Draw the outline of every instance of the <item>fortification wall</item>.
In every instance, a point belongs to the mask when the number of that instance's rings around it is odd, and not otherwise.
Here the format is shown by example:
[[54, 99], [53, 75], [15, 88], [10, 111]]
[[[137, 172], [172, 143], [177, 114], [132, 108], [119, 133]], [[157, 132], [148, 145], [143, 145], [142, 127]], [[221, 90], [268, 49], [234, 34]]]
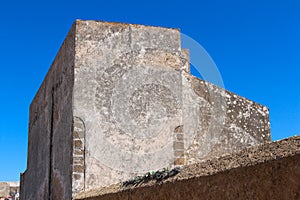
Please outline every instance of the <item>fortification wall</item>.
[[239, 150], [245, 147], [262, 143], [270, 140], [270, 133], [268, 111], [266, 107], [231, 93], [190, 75], [189, 70], [189, 57], [187, 52], [182, 50], [180, 44], [180, 32], [176, 29], [94, 21], [77, 21], [76, 27], [76, 39], [74, 99], [74, 116], [84, 124], [85, 130], [84, 146], [85, 156], [85, 170], [80, 176], [77, 172], [78, 182], [78, 187], [87, 189], [112, 184], [143, 172], [176, 165], [191, 164], [212, 157]]
[[215, 159], [208, 160], [204, 162], [186, 166], [179, 174], [174, 177], [158, 183], [154, 181], [136, 186], [124, 187], [120, 184], [114, 185], [108, 187], [81, 193], [74, 199], [79, 200], [107, 200], [130, 199], [134, 200], [143, 199], [160, 199], [180, 199], [184, 200], [197, 199], [262, 199], [293, 199], [295, 200], [300, 198], [300, 136], [245, 149], [235, 154], [228, 155]]
[[148, 170], [170, 166], [174, 163], [173, 142], [173, 131], [182, 124], [181, 75], [180, 71], [187, 65], [188, 61], [180, 50], [180, 34], [178, 30], [165, 28], [91, 21], [77, 21], [75, 73], [74, 98], [74, 116], [85, 125], [85, 183], [85, 189], [112, 184]]
[[107, 22], [77, 20], [71, 29], [30, 107], [29, 137], [27, 170], [21, 177], [21, 196], [25, 199], [69, 199], [78, 192], [123, 181], [131, 177], [151, 170], [195, 163], [203, 160], [239, 150], [248, 146], [255, 145], [270, 141], [270, 134], [267, 108], [254, 102], [238, 96], [195, 77], [189, 74], [189, 52], [180, 47], [180, 33], [177, 29]]

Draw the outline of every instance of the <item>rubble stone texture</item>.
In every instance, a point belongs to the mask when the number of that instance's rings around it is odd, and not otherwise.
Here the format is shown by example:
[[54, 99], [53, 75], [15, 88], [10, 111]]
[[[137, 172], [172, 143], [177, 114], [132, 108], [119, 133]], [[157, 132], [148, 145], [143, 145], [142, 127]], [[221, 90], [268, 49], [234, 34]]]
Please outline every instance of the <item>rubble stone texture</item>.
[[141, 199], [148, 200], [161, 200], [178, 199], [183, 200], [228, 199], [232, 200], [241, 199], [268, 199], [281, 200], [283, 199], [296, 200], [300, 199], [300, 136], [299, 136], [257, 146], [246, 148], [237, 153], [228, 154], [218, 158], [209, 159], [203, 162], [185, 166], [177, 176], [158, 183], [154, 181], [135, 186], [125, 187], [120, 184], [117, 184], [102, 188], [98, 188], [90, 191], [79, 193], [73, 200], [121, 200], [126, 199], [137, 200]]
[[270, 132], [267, 108], [195, 77], [189, 74], [189, 51], [180, 48], [180, 30], [139, 25], [77, 20], [71, 29], [30, 107], [30, 119], [27, 169], [21, 177], [21, 199], [69, 199], [78, 192], [123, 181], [141, 173], [162, 168], [195, 163], [213, 157], [239, 150], [245, 147], [270, 141]]

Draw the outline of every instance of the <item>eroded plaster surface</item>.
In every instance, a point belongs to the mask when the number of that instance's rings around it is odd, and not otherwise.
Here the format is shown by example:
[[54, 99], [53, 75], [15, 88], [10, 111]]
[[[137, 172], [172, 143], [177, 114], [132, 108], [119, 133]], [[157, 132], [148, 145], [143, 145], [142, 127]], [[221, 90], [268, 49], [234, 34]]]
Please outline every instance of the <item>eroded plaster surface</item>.
[[181, 125], [182, 106], [181, 93], [181, 71], [187, 64], [186, 54], [180, 52], [179, 34], [178, 30], [118, 24], [95, 22], [79, 22], [78, 25], [75, 70], [74, 101], [74, 115], [81, 118], [85, 122], [86, 128], [86, 158], [85, 184], [87, 189], [101, 185], [105, 185], [120, 181], [145, 171], [171, 166], [174, 162], [173, 141], [173, 133], [176, 127]]
[[185, 153], [188, 165], [197, 162], [205, 160], [212, 157], [216, 157], [226, 153], [230, 153], [244, 148], [250, 146], [256, 145], [270, 140], [269, 112], [267, 107], [261, 105], [232, 93], [207, 82], [192, 76], [184, 72], [182, 81], [183, 85], [183, 127], [185, 139]]

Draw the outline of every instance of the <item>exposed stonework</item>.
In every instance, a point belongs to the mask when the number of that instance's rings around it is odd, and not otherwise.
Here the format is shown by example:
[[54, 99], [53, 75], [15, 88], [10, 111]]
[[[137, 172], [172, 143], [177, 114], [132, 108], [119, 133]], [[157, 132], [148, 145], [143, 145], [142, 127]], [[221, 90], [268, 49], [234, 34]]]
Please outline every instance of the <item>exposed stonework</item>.
[[69, 199], [78, 192], [119, 182], [148, 171], [162, 168], [195, 163], [208, 158], [239, 150], [245, 147], [270, 141], [270, 134], [267, 108], [197, 78], [189, 74], [189, 51], [180, 48], [180, 30], [138, 25], [76, 20], [52, 65], [30, 108], [30, 120], [27, 170], [21, 177], [23, 199]]
[[300, 136], [245, 149], [237, 153], [209, 160], [203, 162], [185, 166], [183, 170], [176, 176], [159, 183], [151, 182], [133, 187], [125, 187], [119, 184], [93, 190], [79, 194], [73, 199], [80, 200], [108, 200], [129, 199], [136, 200], [143, 199], [147, 200], [160, 199], [179, 199], [183, 200], [198, 199], [273, 199], [287, 199], [296, 200], [300, 198]]
[[72, 186], [72, 192], [75, 193], [84, 190], [85, 188], [84, 184], [85, 184], [85, 133], [85, 127], [84, 123], [80, 118], [74, 117], [73, 126], [74, 126], [73, 135], [73, 174], [72, 181], [73, 179]]
[[185, 155], [184, 138], [183, 129], [183, 125], [179, 125], [181, 126], [176, 127], [174, 131], [174, 140], [173, 144], [174, 158], [174, 165], [177, 166], [184, 165], [186, 162]]

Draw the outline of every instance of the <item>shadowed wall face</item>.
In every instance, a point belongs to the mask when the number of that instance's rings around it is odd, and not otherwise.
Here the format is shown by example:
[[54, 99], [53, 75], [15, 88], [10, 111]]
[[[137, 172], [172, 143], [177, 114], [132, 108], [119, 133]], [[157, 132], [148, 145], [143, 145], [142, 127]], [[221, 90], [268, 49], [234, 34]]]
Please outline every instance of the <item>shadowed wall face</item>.
[[30, 106], [30, 116], [28, 144], [28, 153], [27, 170], [21, 176], [21, 199], [71, 199], [72, 178], [72, 136], [73, 129], [72, 90], [74, 78], [73, 64], [74, 66], [75, 26], [70, 31], [54, 61], [41, 86]]

